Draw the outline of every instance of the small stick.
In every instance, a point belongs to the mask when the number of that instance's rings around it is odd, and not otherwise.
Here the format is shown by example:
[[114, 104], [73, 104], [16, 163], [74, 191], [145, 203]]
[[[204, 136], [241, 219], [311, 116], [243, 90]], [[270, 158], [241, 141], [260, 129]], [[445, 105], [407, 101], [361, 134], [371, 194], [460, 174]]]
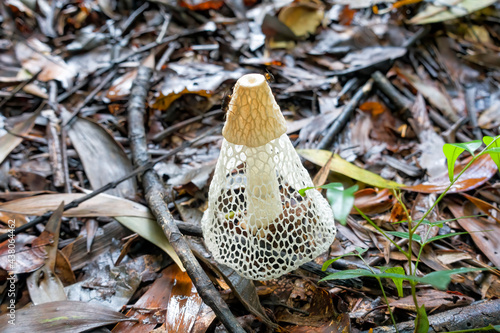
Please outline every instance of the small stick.
[[379, 71], [375, 71], [372, 75], [374, 82], [378, 89], [384, 93], [394, 105], [399, 113], [404, 113], [410, 109], [412, 102], [397, 90], [392, 84], [386, 77], [386, 76]]
[[481, 130], [478, 125], [477, 112], [475, 105], [476, 89], [473, 85], [469, 85], [465, 87], [465, 101], [470, 123], [472, 127], [472, 131], [476, 140], [482, 140], [482, 134]]
[[[443, 129], [449, 129], [452, 125], [442, 116], [437, 112], [431, 109], [429, 112], [429, 116], [437, 125]], [[466, 135], [459, 131], [456, 134], [456, 138], [461, 142], [467, 142], [472, 141], [472, 139]]]
[[341, 114], [338, 116], [330, 127], [325, 135], [319, 143], [316, 149], [329, 149], [334, 138], [345, 126], [352, 114], [363, 98], [369, 94], [372, 88], [373, 84], [373, 79], [369, 79], [363, 86], [362, 88], [358, 90], [354, 96], [344, 108]]
[[67, 138], [67, 132], [64, 126], [61, 126], [60, 131], [60, 144], [61, 148], [62, 164], [64, 176], [65, 192], [67, 193], [71, 193], [71, 185], [69, 175], [69, 168], [68, 161], [66, 140]]
[[99, 84], [84, 100], [63, 123], [61, 127], [65, 127], [72, 122], [73, 119], [78, 115], [82, 108], [88, 104], [92, 99], [94, 99], [97, 94], [113, 79], [117, 72], [117, 68], [110, 71], [110, 72]]

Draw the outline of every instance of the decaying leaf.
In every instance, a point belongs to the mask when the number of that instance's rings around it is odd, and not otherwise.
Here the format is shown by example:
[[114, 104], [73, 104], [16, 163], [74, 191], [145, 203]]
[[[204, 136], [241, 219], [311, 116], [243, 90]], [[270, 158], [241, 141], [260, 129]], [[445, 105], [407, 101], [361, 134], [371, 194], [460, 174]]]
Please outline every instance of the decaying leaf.
[[487, 7], [495, 3], [497, 0], [484, 0], [480, 1], [474, 0], [441, 0], [440, 2], [428, 4], [426, 8], [411, 19], [408, 23], [415, 24], [426, 24], [440, 22], [457, 18], [464, 16]]
[[295, 35], [299, 37], [313, 34], [322, 21], [324, 14], [324, 7], [321, 2], [312, 0], [300, 0], [302, 1], [295, 2], [284, 8], [279, 12], [278, 18], [292, 30]]
[[466, 216], [471, 216], [473, 211], [470, 206], [459, 205], [455, 203], [447, 205], [455, 217], [461, 217], [456, 221], [462, 228], [469, 232], [471, 237], [476, 245], [491, 261], [495, 267], [500, 267], [500, 225], [497, 223], [489, 223], [477, 218], [460, 218]]
[[[495, 175], [498, 169], [492, 159], [487, 155], [482, 155], [464, 172], [460, 178], [451, 188], [448, 193], [465, 192], [476, 188], [482, 185]], [[405, 187], [404, 189], [409, 191], [425, 193], [440, 193], [444, 192], [450, 183], [449, 177], [446, 173], [441, 176], [434, 179], [430, 182], [427, 182], [422, 184]], [[463, 169], [464, 164], [456, 166], [454, 172], [455, 176]]]
[[[122, 147], [116, 142], [110, 134], [99, 125], [89, 120], [81, 118], [77, 118], [69, 125], [68, 134], [82, 161], [86, 174], [90, 181], [92, 187], [96, 189], [114, 180], [117, 180], [130, 173], [133, 169], [131, 161], [124, 152]], [[136, 184], [135, 177], [121, 183], [114, 189], [108, 190], [106, 193], [128, 198], [134, 198], [136, 191]]]
[[9, 316], [5, 315], [0, 316], [0, 327], [3, 327], [3, 332], [8, 333], [28, 332], [31, 331], [39, 333], [64, 333], [68, 332], [68, 327], [71, 327], [71, 332], [81, 332], [94, 328], [120, 322], [133, 320], [120, 313], [110, 309], [105, 306], [73, 301], [58, 301], [56, 302], [51, 302], [31, 307], [27, 307], [16, 311], [16, 320], [15, 325], [8, 324]]

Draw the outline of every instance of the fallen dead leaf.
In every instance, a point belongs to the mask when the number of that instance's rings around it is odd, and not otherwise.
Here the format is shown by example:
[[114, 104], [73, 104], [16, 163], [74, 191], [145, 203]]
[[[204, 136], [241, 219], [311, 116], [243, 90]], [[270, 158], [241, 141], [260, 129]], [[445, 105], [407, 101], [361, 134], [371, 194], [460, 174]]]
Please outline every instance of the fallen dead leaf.
[[[453, 185], [448, 193], [455, 193], [468, 191], [476, 188], [482, 185], [495, 175], [498, 169], [496, 165], [489, 155], [486, 154], [481, 156], [468, 168], [457, 182]], [[440, 193], [444, 192], [450, 183], [448, 174], [446, 173], [440, 177], [436, 177], [433, 181], [417, 185], [404, 187], [403, 189], [408, 191], [426, 193]], [[468, 160], [466, 160], [461, 164], [456, 166], [454, 171], [455, 177], [463, 168]]]

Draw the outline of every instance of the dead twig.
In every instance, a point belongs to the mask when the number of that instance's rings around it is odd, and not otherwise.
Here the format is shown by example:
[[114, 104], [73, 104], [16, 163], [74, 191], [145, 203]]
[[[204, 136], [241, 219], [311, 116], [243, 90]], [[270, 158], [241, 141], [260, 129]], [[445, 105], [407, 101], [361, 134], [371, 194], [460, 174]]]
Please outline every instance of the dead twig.
[[169, 135], [182, 128], [188, 125], [209, 117], [212, 117], [224, 114], [224, 111], [219, 109], [220, 110], [214, 110], [206, 113], [202, 115], [196, 116], [178, 123], [169, 127], [153, 136], [152, 140], [155, 142], [159, 142], [165, 138]]
[[345, 107], [341, 114], [338, 116], [330, 127], [327, 132], [319, 143], [316, 149], [329, 149], [334, 138], [345, 126], [347, 122], [362, 99], [366, 97], [370, 92], [372, 88], [373, 84], [373, 79], [369, 79], [363, 86], [361, 89], [359, 89], [353, 97]]
[[[183, 264], [188, 274], [204, 302], [210, 306], [229, 332], [245, 332], [233, 315], [217, 290], [203, 270], [190, 249], [189, 245], [180, 232], [164, 200], [164, 189], [154, 170], [144, 171], [141, 181], [145, 192], [145, 197], [152, 212]], [[137, 77], [132, 88], [130, 104], [128, 110], [129, 136], [134, 164], [139, 167], [148, 164], [150, 158], [147, 149], [144, 119], [146, 97], [150, 86], [149, 82], [153, 71], [151, 66], [140, 66]]]

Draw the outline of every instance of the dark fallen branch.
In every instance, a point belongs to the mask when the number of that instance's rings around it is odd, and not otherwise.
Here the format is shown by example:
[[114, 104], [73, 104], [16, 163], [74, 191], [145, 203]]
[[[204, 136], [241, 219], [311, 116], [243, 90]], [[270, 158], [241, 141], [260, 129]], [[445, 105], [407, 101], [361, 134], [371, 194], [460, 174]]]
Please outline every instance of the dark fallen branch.
[[63, 123], [63, 127], [67, 126], [67, 125], [72, 123], [72, 121], [89, 102], [94, 99], [97, 94], [109, 83], [112, 81], [117, 72], [117, 68], [111, 70], [108, 74], [99, 84], [84, 100], [71, 114]]
[[[189, 245], [180, 232], [170, 212], [164, 199], [164, 188], [153, 169], [144, 172], [140, 180], [144, 189], [146, 199], [151, 210], [157, 221], [162, 228], [167, 238], [182, 262], [188, 274], [204, 302], [211, 308], [229, 332], [245, 332], [233, 315], [217, 290], [203, 270], [191, 251]], [[139, 167], [148, 164], [150, 160], [147, 148], [144, 120], [146, 97], [149, 90], [152, 67], [140, 66], [137, 77], [132, 88], [130, 103], [128, 109], [129, 137], [134, 164]]]
[[329, 149], [335, 137], [344, 127], [356, 108], [362, 100], [364, 98], [370, 93], [373, 84], [373, 80], [369, 79], [356, 93], [346, 106], [344, 108], [341, 114], [337, 117], [333, 123], [329, 128], [327, 132], [319, 143], [316, 149]]
[[[436, 111], [431, 109], [429, 112], [429, 116], [431, 120], [437, 124], [440, 127], [445, 130], [449, 129], [449, 128], [453, 125], [449, 123], [447, 119], [446, 119]], [[461, 131], [456, 132], [456, 138], [457, 138], [459, 142], [468, 142], [472, 141], [472, 139]]]
[[409, 111], [413, 101], [410, 100], [396, 89], [393, 85], [386, 77], [386, 76], [379, 71], [375, 71], [372, 75], [374, 82], [377, 87], [392, 103], [395, 107], [398, 113], [403, 114]]
[[[500, 322], [500, 299], [491, 301], [487, 301], [479, 303], [474, 303], [466, 307], [458, 308], [433, 315], [428, 317], [430, 325], [429, 333], [476, 329], [483, 327], [486, 327], [491, 324], [495, 325]], [[409, 321], [397, 325], [398, 327], [399, 333], [414, 333], [414, 321]], [[387, 326], [383, 327], [374, 328], [373, 333], [392, 333], [396, 332], [394, 327]]]

